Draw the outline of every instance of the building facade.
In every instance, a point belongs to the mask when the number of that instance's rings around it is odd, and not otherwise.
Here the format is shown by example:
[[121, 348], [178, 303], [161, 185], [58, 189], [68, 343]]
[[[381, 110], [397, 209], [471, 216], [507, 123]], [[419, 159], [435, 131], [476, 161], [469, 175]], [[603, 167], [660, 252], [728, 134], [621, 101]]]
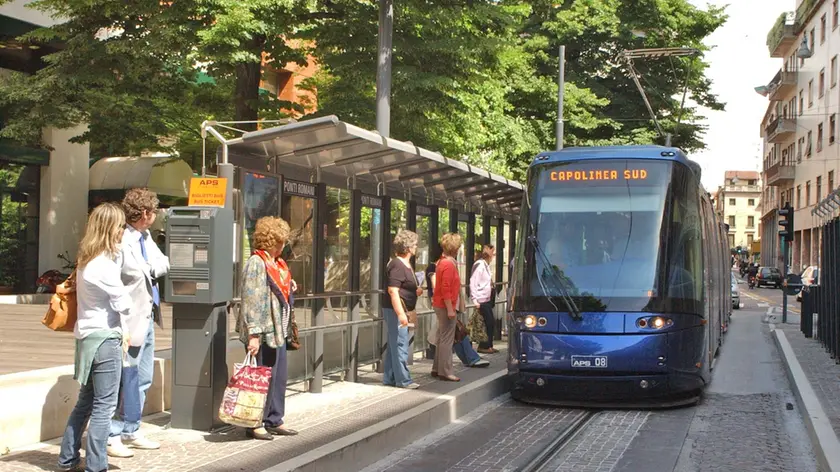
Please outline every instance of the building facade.
[[834, 188], [840, 155], [840, 146], [837, 142], [837, 115], [840, 104], [840, 88], [838, 84], [838, 55], [840, 51], [840, 20], [837, 0], [796, 0], [795, 11], [782, 13], [768, 34], [767, 43], [771, 57], [782, 59], [781, 69], [767, 86], [766, 92], [770, 102], [760, 129], [764, 142], [763, 180], [765, 184], [763, 191], [764, 204], [762, 219], [765, 230], [765, 241], [772, 241], [773, 252], [764, 251], [762, 264], [782, 267], [782, 247], [778, 235], [778, 208], [789, 202], [795, 210], [795, 233], [789, 256], [790, 270], [797, 273], [809, 265], [818, 265], [821, 233], [819, 218], [811, 214], [814, 206]]
[[754, 243], [761, 241], [760, 204], [761, 194], [760, 173], [753, 171], [725, 171], [724, 184], [717, 191], [715, 201], [716, 211], [721, 217], [723, 222], [729, 224], [729, 231], [728, 236], [730, 248], [734, 249], [741, 248], [745, 254], [754, 252]]

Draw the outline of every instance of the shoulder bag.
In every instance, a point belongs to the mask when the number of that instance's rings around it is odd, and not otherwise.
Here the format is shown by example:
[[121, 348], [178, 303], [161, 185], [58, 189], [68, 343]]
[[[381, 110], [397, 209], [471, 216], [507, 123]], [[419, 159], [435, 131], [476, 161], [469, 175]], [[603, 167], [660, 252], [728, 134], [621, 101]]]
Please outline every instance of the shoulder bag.
[[77, 320], [76, 272], [75, 270], [66, 281], [56, 287], [56, 293], [52, 295], [47, 312], [42, 320], [42, 324], [51, 330], [68, 332], [73, 331]]

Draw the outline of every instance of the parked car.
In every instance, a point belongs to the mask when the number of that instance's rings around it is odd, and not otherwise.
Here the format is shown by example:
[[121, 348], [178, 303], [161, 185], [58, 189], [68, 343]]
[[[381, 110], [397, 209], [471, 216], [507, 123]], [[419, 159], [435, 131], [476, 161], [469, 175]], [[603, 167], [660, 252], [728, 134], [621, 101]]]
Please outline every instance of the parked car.
[[731, 273], [731, 287], [732, 309], [740, 309], [740, 293], [738, 285], [739, 282], [734, 273]]
[[[801, 281], [803, 288], [811, 285], [815, 285], [819, 283], [819, 275], [820, 269], [816, 266], [810, 266], [805, 269], [801, 275]], [[802, 290], [800, 289], [796, 296], [797, 301], [802, 301]]]
[[763, 286], [772, 286], [778, 289], [782, 284], [782, 276], [781, 271], [774, 267], [760, 267], [756, 279], [756, 283], [759, 288]]

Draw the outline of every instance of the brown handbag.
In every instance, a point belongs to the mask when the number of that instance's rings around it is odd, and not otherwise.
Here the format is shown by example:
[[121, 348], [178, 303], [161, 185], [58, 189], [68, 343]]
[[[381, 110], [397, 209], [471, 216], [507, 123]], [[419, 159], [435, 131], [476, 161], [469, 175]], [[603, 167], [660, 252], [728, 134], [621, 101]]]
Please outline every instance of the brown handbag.
[[286, 349], [294, 351], [300, 349], [299, 332], [298, 326], [295, 320], [294, 313], [293, 309], [290, 314], [290, 321], [289, 332], [285, 339], [286, 345]]
[[455, 344], [462, 342], [467, 335], [467, 331], [465, 325], [460, 319], [456, 320], [455, 339]]
[[52, 295], [47, 312], [42, 320], [42, 324], [52, 330], [66, 332], [73, 331], [77, 320], [76, 272], [74, 271], [66, 281], [56, 287], [56, 293]]
[[417, 310], [408, 310], [405, 302], [401, 297], [400, 299], [401, 304], [408, 320], [408, 324], [416, 327], [417, 319]]

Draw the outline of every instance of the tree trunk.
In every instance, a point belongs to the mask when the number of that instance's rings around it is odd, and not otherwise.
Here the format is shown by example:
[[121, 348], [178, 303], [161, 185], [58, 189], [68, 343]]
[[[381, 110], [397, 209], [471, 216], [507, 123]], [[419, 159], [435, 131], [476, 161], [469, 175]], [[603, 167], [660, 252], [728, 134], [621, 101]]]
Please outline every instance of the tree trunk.
[[[235, 98], [235, 121], [256, 121], [258, 118], [259, 87], [261, 75], [261, 64], [258, 62], [237, 64], [235, 69], [236, 75]], [[256, 130], [256, 123], [238, 125], [237, 128], [248, 130]]]

